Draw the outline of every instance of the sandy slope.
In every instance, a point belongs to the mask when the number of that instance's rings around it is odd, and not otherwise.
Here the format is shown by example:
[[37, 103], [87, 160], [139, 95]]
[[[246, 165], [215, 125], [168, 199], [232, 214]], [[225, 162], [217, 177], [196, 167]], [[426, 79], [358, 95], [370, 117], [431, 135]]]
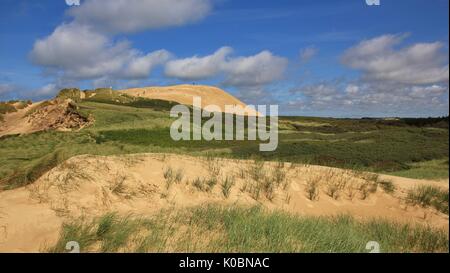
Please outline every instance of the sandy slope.
[[[150, 87], [127, 89], [118, 91], [133, 96], [154, 99], [173, 101], [187, 105], [192, 105], [194, 95], [202, 98], [202, 107], [209, 105], [216, 105], [220, 107], [224, 113], [225, 111], [225, 105], [236, 105], [244, 107], [247, 105], [230, 94], [218, 88], [210, 86], [194, 85], [175, 85], [177, 86], [159, 87]], [[252, 112], [247, 115], [255, 115], [255, 112]]]
[[[347, 175], [350, 180], [351, 173], [343, 170], [314, 166], [296, 166], [290, 167], [287, 163], [285, 168], [289, 184], [286, 190], [278, 189], [274, 201], [269, 201], [263, 196], [257, 201], [252, 198], [249, 193], [242, 191], [245, 180], [238, 178], [237, 171], [250, 167], [251, 161], [221, 160], [216, 163], [221, 166], [220, 178], [230, 175], [237, 176], [236, 185], [232, 188], [230, 198], [224, 199], [219, 182], [210, 193], [200, 191], [192, 185], [193, 180], [210, 176], [207, 159], [176, 155], [142, 154], [116, 157], [83, 156], [74, 157], [46, 174], [34, 184], [28, 187], [0, 193], [0, 252], [36, 252], [55, 242], [62, 222], [78, 216], [97, 216], [114, 210], [125, 215], [129, 213], [144, 215], [148, 215], [169, 207], [177, 208], [200, 205], [210, 203], [256, 205], [261, 204], [269, 209], [280, 209], [303, 215], [331, 215], [349, 213], [357, 218], [363, 219], [380, 217], [399, 222], [430, 225], [434, 227], [448, 229], [448, 216], [431, 209], [425, 209], [406, 205], [401, 199], [408, 187], [420, 184], [431, 184], [448, 188], [448, 181], [440, 182], [389, 177], [399, 188], [394, 196], [379, 190], [364, 201], [356, 197], [351, 201], [344, 196], [337, 200], [332, 199], [322, 191], [319, 200], [310, 202], [305, 193], [305, 184], [308, 178], [332, 170], [337, 174]], [[184, 174], [182, 182], [167, 188], [163, 173], [169, 166], [175, 171], [182, 168]], [[268, 170], [273, 168], [274, 164], [266, 163], [264, 168]]]
[[31, 133], [33, 130], [31, 123], [27, 122], [25, 116], [27, 112], [43, 102], [38, 102], [28, 105], [25, 109], [20, 109], [16, 112], [8, 113], [4, 116], [4, 121], [0, 123], [0, 136], [6, 135]]
[[[4, 116], [4, 121], [0, 123], [0, 136], [18, 134], [25, 134], [52, 129], [65, 131], [73, 129], [80, 129], [92, 122], [81, 116], [75, 111], [76, 105], [72, 104], [70, 100], [60, 100], [56, 99], [51, 101], [33, 103], [25, 108], [17, 110], [17, 112], [9, 113]], [[29, 114], [30, 110], [32, 110], [35, 109], [33, 113]]]

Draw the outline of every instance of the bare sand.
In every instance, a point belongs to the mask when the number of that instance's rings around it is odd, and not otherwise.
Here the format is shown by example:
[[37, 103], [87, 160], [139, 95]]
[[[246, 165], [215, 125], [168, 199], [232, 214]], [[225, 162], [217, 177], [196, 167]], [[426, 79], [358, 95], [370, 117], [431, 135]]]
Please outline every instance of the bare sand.
[[77, 112], [73, 111], [76, 106], [69, 100], [62, 100], [56, 99], [54, 100], [44, 101], [33, 103], [22, 109], [17, 109], [17, 112], [7, 113], [4, 117], [4, 121], [0, 123], [0, 136], [20, 134], [29, 134], [35, 132], [48, 130], [52, 129], [64, 131], [68, 131], [74, 129], [80, 129], [92, 122], [87, 120], [79, 115]]
[[[175, 85], [177, 86], [159, 87], [153, 87], [135, 88], [123, 90], [117, 90], [131, 96], [171, 101], [186, 105], [192, 105], [193, 101], [193, 97], [201, 97], [202, 101], [202, 108], [208, 105], [218, 105], [222, 110], [222, 112], [226, 112], [225, 105], [239, 106], [246, 107], [247, 105], [230, 94], [221, 89], [212, 86], [194, 85]], [[252, 116], [260, 114], [255, 111], [250, 111], [246, 114]]]

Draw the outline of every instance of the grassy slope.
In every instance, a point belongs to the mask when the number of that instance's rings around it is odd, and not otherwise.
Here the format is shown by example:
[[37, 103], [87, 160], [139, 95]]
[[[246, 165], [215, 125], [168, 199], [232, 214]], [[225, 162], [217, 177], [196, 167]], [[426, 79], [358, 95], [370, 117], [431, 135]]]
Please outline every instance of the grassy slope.
[[448, 177], [448, 128], [423, 128], [401, 125], [386, 125], [378, 121], [356, 120], [345, 120], [291, 117], [280, 118], [280, 139], [278, 149], [274, 152], [260, 153], [256, 141], [185, 141], [175, 142], [170, 139], [169, 128], [172, 121], [167, 110], [172, 104], [159, 101], [142, 100], [131, 101], [127, 97], [108, 102], [108, 97], [98, 96], [95, 101], [83, 101], [80, 105], [82, 114], [92, 114], [96, 120], [94, 125], [79, 132], [64, 133], [60, 132], [43, 132], [22, 136], [6, 137], [0, 140], [0, 179], [4, 180], [13, 175], [28, 175], [29, 171], [37, 168], [43, 171], [49, 168], [42, 161], [56, 150], [64, 155], [60, 158], [86, 153], [103, 155], [148, 152], [165, 152], [215, 155], [242, 158], [257, 156], [269, 160], [277, 160], [303, 162], [332, 166], [370, 170], [381, 172], [393, 172], [398, 175], [421, 178], [437, 178]]
[[114, 214], [108, 214], [93, 221], [87, 222], [80, 219], [64, 225], [59, 240], [56, 245], [48, 249], [49, 252], [65, 252], [65, 244], [70, 241], [79, 241], [82, 252], [249, 252], [367, 252], [366, 245], [370, 240], [380, 243], [380, 252], [448, 252], [448, 236], [446, 232], [424, 227], [390, 223], [379, 219], [361, 223], [349, 216], [329, 217], [302, 217], [279, 212], [267, 212], [258, 207], [248, 208], [207, 206], [175, 211], [164, 211], [150, 218], [120, 217]]

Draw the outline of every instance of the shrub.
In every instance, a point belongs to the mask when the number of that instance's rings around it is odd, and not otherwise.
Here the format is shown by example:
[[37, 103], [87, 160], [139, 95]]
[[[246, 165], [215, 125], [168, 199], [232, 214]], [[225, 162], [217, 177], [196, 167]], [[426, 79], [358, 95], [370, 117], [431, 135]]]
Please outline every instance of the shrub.
[[275, 197], [276, 185], [277, 187], [276, 181], [274, 180], [270, 177], [265, 177], [263, 182], [262, 185], [264, 193], [266, 197], [269, 201], [273, 201], [273, 200]]
[[429, 185], [422, 185], [408, 191], [407, 198], [407, 202], [414, 205], [419, 205], [423, 207], [433, 207], [439, 211], [448, 214], [449, 212], [449, 195], [448, 191], [446, 191], [438, 187]]
[[308, 178], [306, 185], [305, 190], [307, 194], [308, 199], [312, 201], [318, 199], [319, 193], [320, 177], [313, 177], [309, 179]]
[[218, 183], [217, 178], [213, 177], [208, 178], [206, 179], [202, 179], [198, 177], [192, 182], [192, 185], [200, 191], [205, 192], [211, 192], [214, 188], [217, 183]]
[[377, 182], [383, 189], [386, 193], [394, 193], [396, 188], [394, 184], [391, 180], [381, 180]]

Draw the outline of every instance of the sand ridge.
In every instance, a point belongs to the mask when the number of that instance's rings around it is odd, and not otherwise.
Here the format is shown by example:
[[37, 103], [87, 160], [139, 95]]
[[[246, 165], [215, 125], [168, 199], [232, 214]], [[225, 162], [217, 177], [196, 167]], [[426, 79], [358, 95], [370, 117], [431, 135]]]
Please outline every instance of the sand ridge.
[[[96, 156], [86, 155], [73, 157], [50, 171], [33, 184], [26, 187], [0, 193], [0, 252], [39, 252], [56, 241], [62, 222], [79, 217], [94, 217], [113, 211], [122, 214], [151, 215], [163, 209], [171, 208], [176, 209], [213, 203], [225, 205], [261, 205], [270, 210], [284, 210], [295, 214], [320, 216], [325, 215], [350, 214], [359, 219], [383, 218], [393, 221], [405, 223], [427, 225], [448, 230], [448, 216], [433, 209], [410, 206], [404, 202], [403, 197], [408, 188], [420, 184], [436, 185], [448, 189], [448, 182], [430, 181], [388, 177], [398, 188], [395, 194], [387, 194], [381, 188], [364, 200], [357, 197], [351, 200], [343, 196], [336, 200], [321, 192], [319, 198], [314, 201], [309, 200], [305, 192], [306, 183], [309, 178], [325, 173], [333, 173], [350, 177], [354, 175], [351, 171], [318, 166], [285, 164], [283, 168], [286, 173], [286, 187], [281, 187], [275, 191], [274, 197], [272, 201], [262, 195], [257, 199], [244, 189], [249, 177], [241, 179], [239, 172], [252, 167], [255, 162], [248, 160], [212, 159], [180, 155], [162, 154], [137, 154], [116, 156]], [[209, 191], [204, 191], [195, 186], [196, 180], [207, 179], [212, 176], [212, 171], [217, 178], [217, 184]], [[227, 176], [235, 177], [235, 184], [231, 189], [229, 197], [224, 197], [221, 184]], [[181, 180], [168, 185], [165, 175], [169, 169], [183, 174]], [[264, 163], [263, 168], [269, 172], [275, 168], [277, 163]]]

